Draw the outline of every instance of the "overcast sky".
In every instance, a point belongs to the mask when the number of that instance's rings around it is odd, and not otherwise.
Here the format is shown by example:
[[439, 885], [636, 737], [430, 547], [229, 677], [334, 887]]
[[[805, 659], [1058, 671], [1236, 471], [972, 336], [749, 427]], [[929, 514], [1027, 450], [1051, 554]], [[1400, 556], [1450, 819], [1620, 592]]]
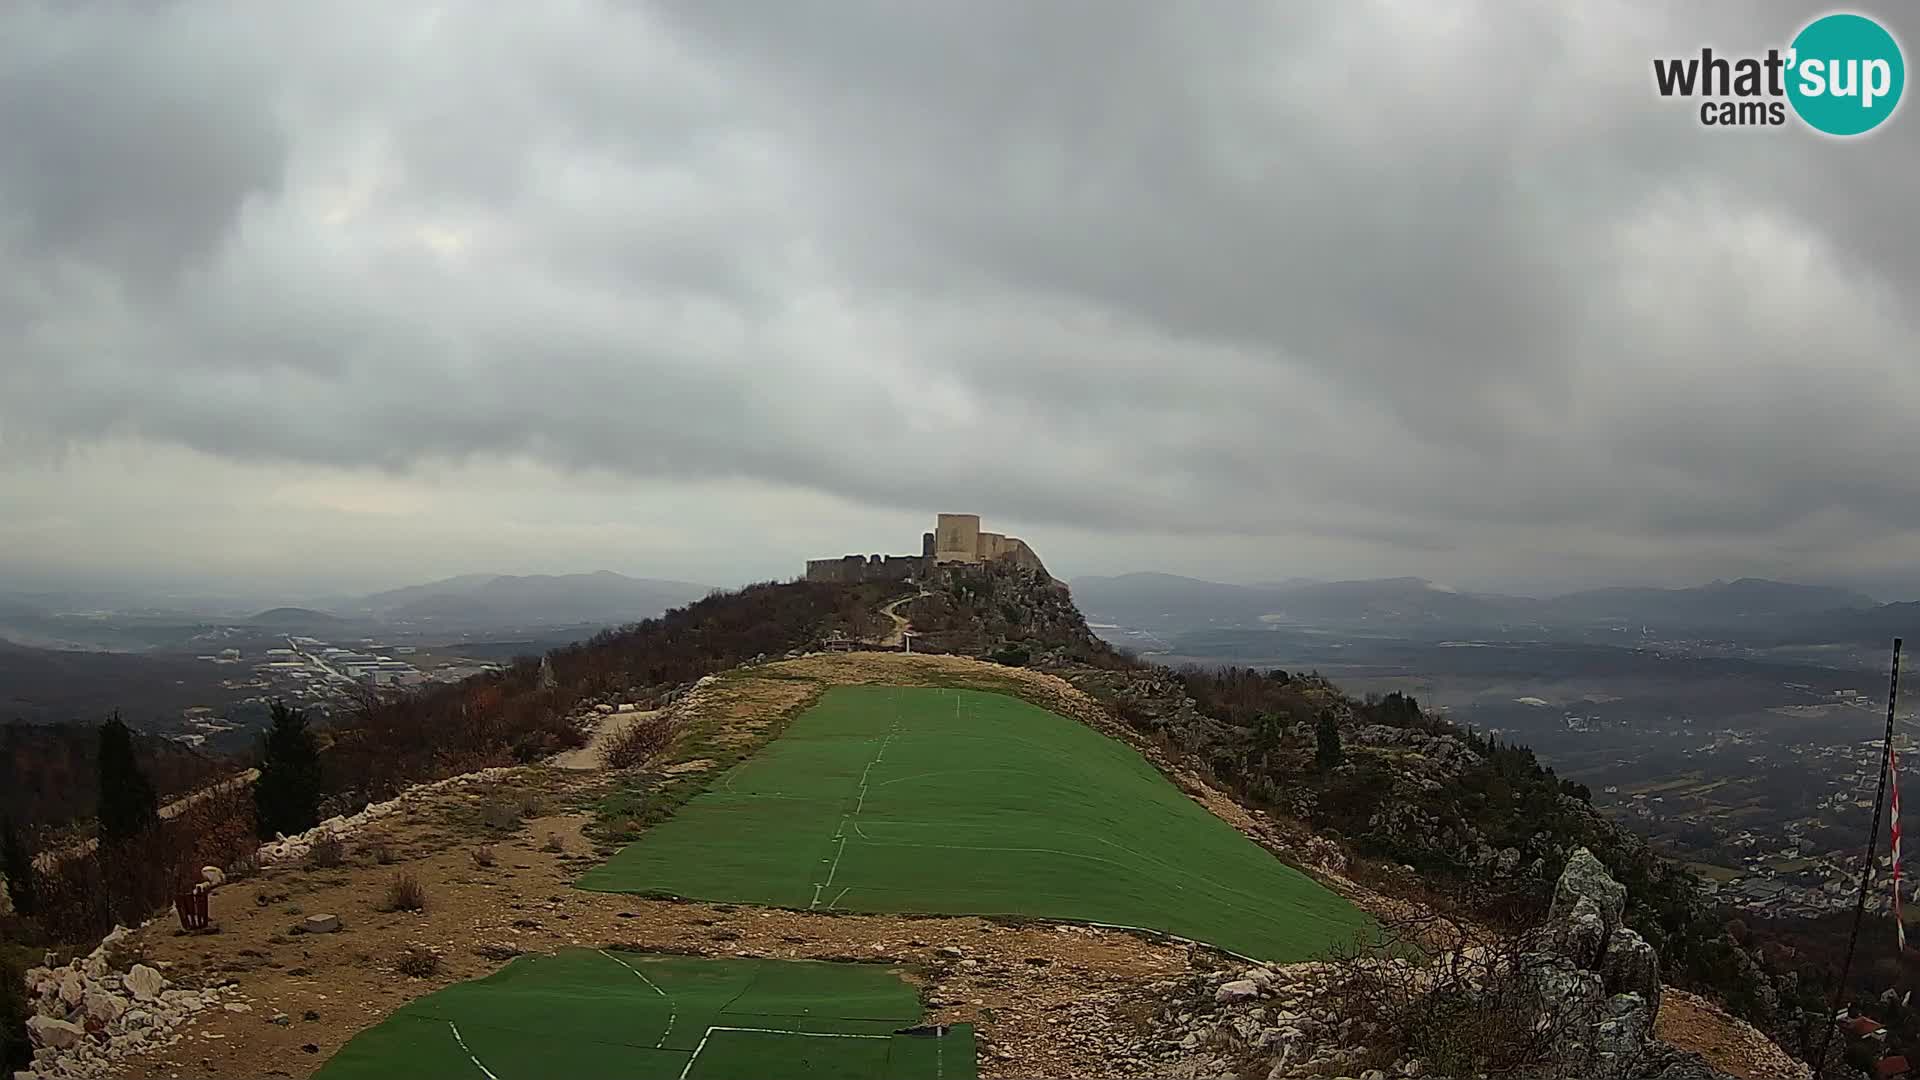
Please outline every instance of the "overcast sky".
[[[1231, 580], [1414, 574], [1468, 587], [1694, 581], [1750, 574], [1864, 585], [1888, 599], [1920, 596], [1919, 118], [1912, 103], [1866, 139], [1829, 140], [1801, 128], [1703, 129], [1692, 106], [1654, 96], [1651, 58], [1784, 45], [1818, 7], [1789, 4], [1335, 2], [846, 2], [142, 4], [13, 1], [0, 15], [0, 582], [154, 579], [372, 588], [461, 572], [616, 571], [721, 584], [794, 574], [806, 556], [915, 549], [935, 510], [966, 510], [1030, 541], [1061, 577], [1149, 568]], [[1883, 21], [1914, 50], [1920, 17], [1896, 4]]]

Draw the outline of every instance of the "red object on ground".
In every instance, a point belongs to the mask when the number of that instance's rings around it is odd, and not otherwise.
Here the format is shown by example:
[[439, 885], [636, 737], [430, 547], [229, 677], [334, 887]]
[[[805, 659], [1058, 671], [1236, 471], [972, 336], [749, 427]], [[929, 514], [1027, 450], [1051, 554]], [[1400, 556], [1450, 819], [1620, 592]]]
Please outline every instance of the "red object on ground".
[[189, 891], [178, 893], [175, 900], [176, 909], [183, 929], [192, 930], [205, 929], [209, 923], [209, 888], [204, 882], [195, 886]]

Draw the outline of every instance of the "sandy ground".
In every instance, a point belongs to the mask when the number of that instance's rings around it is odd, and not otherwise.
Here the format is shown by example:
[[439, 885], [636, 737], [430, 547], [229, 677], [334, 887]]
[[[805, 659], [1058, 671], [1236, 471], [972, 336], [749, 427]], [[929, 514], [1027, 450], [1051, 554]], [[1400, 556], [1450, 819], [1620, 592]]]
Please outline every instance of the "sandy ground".
[[598, 770], [606, 767], [604, 756], [605, 749], [614, 739], [636, 724], [650, 720], [660, 715], [660, 710], [632, 710], [602, 716], [586, 745], [557, 755], [547, 762], [551, 767], [573, 770]]
[[1793, 1080], [1810, 1076], [1810, 1071], [1749, 1025], [1733, 1017], [1708, 1000], [1680, 989], [1666, 988], [1654, 1031], [1658, 1038], [1677, 1047], [1699, 1053], [1709, 1064], [1742, 1080]]
[[[168, 920], [150, 924], [139, 936], [147, 960], [186, 985], [237, 984], [252, 1011], [204, 1013], [190, 1025], [181, 1044], [125, 1063], [122, 1076], [307, 1076], [356, 1033], [416, 996], [497, 970], [513, 953], [614, 946], [725, 956], [896, 961], [934, 1003], [931, 1020], [976, 1023], [983, 1047], [983, 1075], [1098, 1076], [1100, 1062], [1057, 1038], [1053, 1014], [1086, 993], [1127, 989], [1188, 970], [1193, 950], [1117, 932], [1033, 923], [1013, 927], [980, 919], [836, 915], [642, 899], [572, 890], [573, 877], [600, 860], [580, 833], [589, 817], [577, 812], [544, 813], [493, 839], [477, 820], [485, 792], [452, 793], [358, 837], [338, 868], [282, 867], [218, 889], [212, 902], [219, 933], [186, 936]], [[529, 767], [522, 782], [502, 786], [558, 805], [585, 792], [586, 775]], [[388, 884], [397, 872], [417, 876], [429, 899], [421, 912], [381, 911]], [[413, 947], [431, 948], [443, 958], [439, 974], [411, 979], [395, 970], [397, 959]], [[290, 932], [308, 914], [335, 913], [345, 924], [337, 934], [307, 935]], [[471, 852], [489, 838], [495, 865], [480, 867]], [[941, 958], [941, 948], [961, 948], [965, 958]]]

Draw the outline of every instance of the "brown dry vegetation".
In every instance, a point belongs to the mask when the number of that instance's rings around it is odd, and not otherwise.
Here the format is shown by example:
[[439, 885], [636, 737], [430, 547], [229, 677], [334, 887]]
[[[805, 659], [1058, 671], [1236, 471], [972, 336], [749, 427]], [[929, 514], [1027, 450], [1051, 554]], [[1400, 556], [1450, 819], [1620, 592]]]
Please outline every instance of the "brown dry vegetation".
[[[1182, 973], [1193, 963], [1194, 950], [1118, 932], [1035, 923], [1013, 926], [980, 919], [837, 915], [637, 898], [572, 890], [571, 880], [597, 861], [581, 832], [589, 816], [574, 809], [526, 820], [502, 837], [480, 824], [480, 807], [512, 788], [554, 805], [579, 805], [595, 796], [604, 775], [529, 767], [501, 791], [454, 790], [379, 825], [358, 843], [362, 851], [381, 841], [430, 898], [424, 911], [383, 911], [393, 869], [361, 856], [328, 871], [297, 865], [268, 868], [252, 881], [224, 886], [213, 897], [219, 934], [185, 936], [164, 920], [141, 930], [138, 944], [170, 977], [192, 986], [234, 980], [253, 1006], [250, 1013], [209, 1012], [195, 1019], [182, 1043], [130, 1062], [126, 1076], [309, 1074], [350, 1037], [406, 1001], [448, 984], [485, 975], [519, 953], [612, 946], [713, 955], [896, 961], [937, 1002], [930, 1019], [978, 1024], [987, 1048], [983, 1075], [1078, 1076], [1097, 1074], [1099, 1059], [1061, 1040], [1056, 1023], [1067, 1007], [1086, 994], [1125, 990]], [[340, 915], [343, 931], [324, 936], [293, 933], [305, 915]], [[421, 950], [438, 955], [439, 971], [416, 977], [402, 976]], [[491, 838], [496, 865], [477, 867], [471, 852]], [[940, 960], [936, 948], [963, 947], [972, 966]], [[560, 836], [564, 852], [545, 851], [548, 836]]]

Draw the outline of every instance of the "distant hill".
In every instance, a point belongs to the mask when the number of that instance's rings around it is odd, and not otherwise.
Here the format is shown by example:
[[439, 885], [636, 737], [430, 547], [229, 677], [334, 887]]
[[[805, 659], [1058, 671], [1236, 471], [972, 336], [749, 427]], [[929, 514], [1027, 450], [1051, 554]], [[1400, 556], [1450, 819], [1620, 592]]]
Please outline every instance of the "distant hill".
[[1689, 588], [1614, 588], [1577, 592], [1557, 597], [1547, 603], [1548, 612], [1560, 619], [1613, 619], [1665, 624], [1686, 623], [1713, 625], [1850, 609], [1869, 609], [1877, 606], [1871, 598], [1850, 590], [1786, 583], [1752, 577]]
[[363, 598], [360, 605], [370, 613], [389, 620], [426, 621], [451, 625], [524, 625], [623, 624], [649, 618], [698, 599], [713, 591], [710, 586], [677, 581], [633, 578], [609, 571], [564, 575], [465, 575], [423, 585], [387, 591]]
[[1203, 624], [1213, 622], [1241, 622], [1260, 617], [1274, 609], [1278, 587], [1233, 585], [1167, 574], [1142, 572], [1109, 577], [1085, 576], [1074, 579], [1069, 585], [1076, 606], [1093, 622], [1114, 622], [1139, 626]]
[[313, 609], [296, 607], [279, 607], [253, 615], [247, 620], [250, 624], [263, 627], [292, 629], [306, 627], [318, 627], [343, 624], [348, 621], [339, 616]]
[[408, 586], [371, 594], [360, 601], [360, 606], [375, 612], [384, 612], [435, 596], [464, 594], [496, 579], [501, 575], [483, 574], [459, 575], [421, 585]]
[[1885, 643], [1894, 637], [1905, 637], [1910, 643], [1920, 639], [1920, 602], [1901, 602], [1881, 605], [1868, 609], [1846, 609], [1820, 612], [1790, 620], [1777, 634], [1777, 641], [1795, 643]]
[[1143, 628], [1192, 628], [1211, 625], [1283, 624], [1442, 632], [1501, 627], [1576, 628], [1604, 624], [1642, 625], [1667, 629], [1728, 629], [1779, 634], [1807, 620], [1851, 628], [1876, 607], [1869, 597], [1849, 590], [1748, 578], [1688, 588], [1616, 588], [1580, 591], [1546, 599], [1454, 590], [1416, 577], [1313, 583], [1234, 585], [1162, 574], [1144, 573], [1077, 579], [1071, 584], [1077, 604], [1096, 622], [1115, 622]]
[[1280, 584], [1234, 585], [1169, 575], [1144, 573], [1107, 577], [1082, 577], [1070, 583], [1077, 605], [1092, 619], [1148, 627], [1189, 627], [1199, 625], [1261, 622], [1378, 625], [1472, 625], [1528, 618], [1540, 602], [1527, 598], [1460, 592], [1416, 577], [1328, 582], [1294, 581]]

